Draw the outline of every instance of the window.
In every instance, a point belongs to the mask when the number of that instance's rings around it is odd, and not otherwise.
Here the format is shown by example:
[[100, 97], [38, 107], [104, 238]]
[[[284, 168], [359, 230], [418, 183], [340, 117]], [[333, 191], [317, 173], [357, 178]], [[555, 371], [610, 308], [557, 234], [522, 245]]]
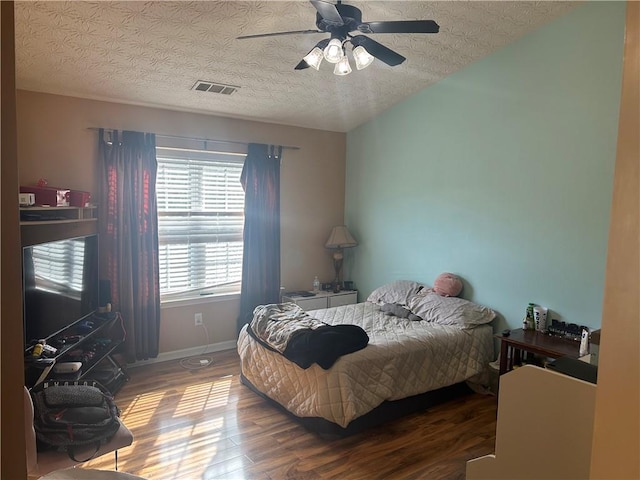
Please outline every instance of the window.
[[157, 146], [158, 173], [156, 186], [158, 210], [160, 287], [162, 301], [198, 297], [205, 294], [239, 293], [242, 271], [244, 208], [244, 193], [240, 182], [240, 178], [246, 154], [235, 152], [215, 152], [210, 150], [168, 146]]

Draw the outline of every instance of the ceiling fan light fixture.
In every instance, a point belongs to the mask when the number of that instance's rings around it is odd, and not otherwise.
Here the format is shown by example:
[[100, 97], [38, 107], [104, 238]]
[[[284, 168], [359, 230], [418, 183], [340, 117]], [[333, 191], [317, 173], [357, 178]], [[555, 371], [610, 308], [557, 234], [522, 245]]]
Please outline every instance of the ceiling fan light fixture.
[[357, 70], [361, 70], [365, 68], [371, 64], [375, 59], [363, 46], [359, 45], [353, 49], [353, 54], [356, 65]]
[[323, 51], [319, 48], [315, 46], [303, 59], [308, 65], [316, 70], [319, 70], [320, 65], [323, 59]]
[[[434, 34], [440, 32], [440, 26], [433, 20], [398, 20], [363, 22], [361, 9], [355, 6], [344, 4], [342, 0], [308, 0], [315, 9], [315, 29], [281, 31], [239, 36], [238, 40], [288, 35], [325, 33], [331, 36], [319, 41], [314, 48], [322, 51], [323, 57], [328, 63], [337, 64], [342, 61], [343, 65], [335, 69], [334, 74], [345, 75], [351, 71], [347, 60], [342, 60], [345, 44], [350, 43], [357, 69], [362, 70], [372, 63], [374, 58], [391, 67], [399, 66], [407, 59], [398, 53], [364, 34]], [[295, 66], [293, 70], [304, 70], [310, 67], [319, 70], [321, 60], [317, 58], [318, 51], [313, 51], [308, 54]], [[354, 36], [352, 32], [359, 32]]]
[[336, 64], [340, 61], [343, 56], [342, 40], [336, 38], [332, 38], [327, 45], [324, 50], [324, 58], [327, 62]]
[[339, 62], [336, 65], [334, 69], [334, 74], [340, 76], [348, 75], [348, 74], [352, 72], [352, 69], [349, 63], [348, 59], [346, 55], [343, 55]]

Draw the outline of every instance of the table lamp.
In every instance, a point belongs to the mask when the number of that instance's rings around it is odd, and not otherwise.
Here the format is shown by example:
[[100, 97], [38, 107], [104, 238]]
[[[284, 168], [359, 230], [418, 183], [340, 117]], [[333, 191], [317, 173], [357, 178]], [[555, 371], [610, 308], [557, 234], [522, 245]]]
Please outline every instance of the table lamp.
[[343, 259], [343, 248], [351, 248], [358, 245], [357, 241], [353, 238], [345, 225], [339, 225], [332, 228], [330, 235], [325, 245], [326, 249], [334, 250], [332, 255], [335, 273], [334, 288], [335, 293], [339, 292], [341, 288], [340, 275], [342, 269]]

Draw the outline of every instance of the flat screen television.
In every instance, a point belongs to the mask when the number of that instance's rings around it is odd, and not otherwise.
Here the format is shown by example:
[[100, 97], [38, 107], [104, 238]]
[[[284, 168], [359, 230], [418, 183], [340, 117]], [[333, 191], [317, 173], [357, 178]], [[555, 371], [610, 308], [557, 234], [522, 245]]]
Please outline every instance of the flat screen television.
[[24, 247], [22, 252], [24, 337], [26, 346], [33, 340], [45, 338], [95, 310], [98, 306], [99, 298], [98, 253], [98, 235], [90, 235], [42, 243]]

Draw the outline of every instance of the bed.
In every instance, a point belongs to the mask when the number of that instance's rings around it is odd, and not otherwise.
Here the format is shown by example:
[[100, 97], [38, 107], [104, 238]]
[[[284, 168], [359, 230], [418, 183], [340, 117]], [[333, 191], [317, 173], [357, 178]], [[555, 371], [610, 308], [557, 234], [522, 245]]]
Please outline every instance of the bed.
[[[249, 334], [246, 324], [239, 334], [238, 349], [241, 361], [242, 382], [257, 393], [273, 402], [298, 419], [306, 426], [319, 433], [343, 435], [352, 433], [383, 420], [432, 404], [436, 399], [449, 398], [460, 390], [464, 382], [484, 372], [493, 356], [492, 327], [488, 324], [495, 316], [494, 311], [460, 299], [445, 299], [416, 285], [414, 291], [381, 299], [372, 294], [366, 302], [307, 312], [310, 316], [331, 325], [351, 324], [359, 326], [370, 336], [366, 348], [339, 357], [330, 368], [325, 369], [314, 363], [307, 368], [301, 368], [278, 352], [266, 347]], [[386, 300], [394, 300], [394, 304], [408, 306], [411, 302], [411, 312], [419, 312], [423, 320], [415, 321], [389, 314], [382, 310]], [[468, 306], [476, 313], [471, 321], [464, 317]], [[423, 401], [428, 392], [434, 392], [431, 400]]]

